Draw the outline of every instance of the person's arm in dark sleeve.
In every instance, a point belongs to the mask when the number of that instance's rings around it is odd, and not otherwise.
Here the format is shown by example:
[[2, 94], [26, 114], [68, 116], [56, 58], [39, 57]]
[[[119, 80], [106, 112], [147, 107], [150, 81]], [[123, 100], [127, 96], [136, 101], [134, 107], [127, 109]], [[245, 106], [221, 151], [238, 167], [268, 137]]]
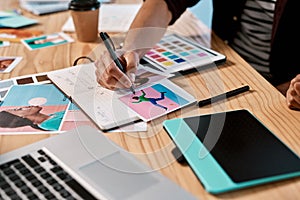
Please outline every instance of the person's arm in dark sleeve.
[[126, 35], [122, 51], [123, 53], [120, 57], [124, 64], [126, 75], [110, 60], [108, 56], [100, 56], [96, 63], [96, 74], [98, 82], [101, 86], [109, 89], [122, 88], [129, 88], [134, 81], [137, 67], [140, 60], [153, 46], [159, 42], [165, 33], [168, 26], [175, 20], [185, 11], [187, 7], [195, 4], [199, 1], [191, 0], [152, 0], [145, 0], [132, 23]]
[[191, 7], [197, 4], [200, 0], [165, 0], [165, 1], [167, 4], [168, 8], [172, 15], [172, 18], [169, 24], [170, 25], [174, 23], [188, 7]]

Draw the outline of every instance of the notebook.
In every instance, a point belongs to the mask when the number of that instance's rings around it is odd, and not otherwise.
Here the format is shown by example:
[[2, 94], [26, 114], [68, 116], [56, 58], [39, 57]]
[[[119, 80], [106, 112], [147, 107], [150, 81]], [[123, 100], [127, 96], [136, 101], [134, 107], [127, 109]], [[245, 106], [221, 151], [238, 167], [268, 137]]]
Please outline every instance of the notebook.
[[272, 182], [300, 176], [300, 158], [286, 145], [268, 129], [252, 114], [246, 110], [237, 110], [233, 111], [223, 112], [191, 117], [166, 120], [163, 124], [164, 128], [173, 140], [180, 152], [204, 186], [207, 191], [216, 194]]
[[[194, 103], [197, 102], [195, 98], [187, 92], [166, 78], [156, 80], [159, 82], [154, 82], [150, 84], [145, 83], [135, 88], [135, 95], [129, 89], [127, 90], [113, 91], [102, 87], [96, 82], [95, 67], [94, 63], [88, 63], [50, 72], [48, 75], [49, 79], [87, 115], [100, 129], [105, 131], [141, 120], [147, 122]], [[136, 81], [138, 79], [139, 73], [137, 73]]]
[[173, 182], [158, 172], [151, 169], [137, 160], [133, 155], [121, 148], [106, 137], [102, 132], [88, 126], [82, 126], [65, 133], [51, 137], [21, 148], [2, 155], [0, 157], [0, 199], [27, 199], [44, 199], [108, 199], [115, 200], [124, 199], [138, 200], [143, 199], [147, 200], [160, 199], [185, 199], [187, 200], [196, 198]]

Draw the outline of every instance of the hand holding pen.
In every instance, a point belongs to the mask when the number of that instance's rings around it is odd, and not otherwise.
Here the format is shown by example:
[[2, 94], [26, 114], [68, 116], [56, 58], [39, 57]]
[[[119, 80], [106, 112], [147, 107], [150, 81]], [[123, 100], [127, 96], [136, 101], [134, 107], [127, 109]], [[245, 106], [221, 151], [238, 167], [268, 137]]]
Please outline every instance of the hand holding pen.
[[[107, 33], [100, 32], [100, 36], [103, 41], [106, 48], [107, 49], [111, 59], [104, 58], [98, 62], [103, 62], [103, 65], [106, 66], [105, 70], [101, 70], [97, 67], [96, 73], [99, 84], [109, 89], [122, 88], [130, 88], [133, 94], [135, 93], [133, 86], [134, 79], [135, 77], [135, 73], [138, 61], [138, 56], [136, 56], [134, 52], [128, 52], [122, 56], [123, 60], [122, 64], [115, 52], [114, 46], [110, 38]], [[111, 60], [114, 60], [112, 65]]]

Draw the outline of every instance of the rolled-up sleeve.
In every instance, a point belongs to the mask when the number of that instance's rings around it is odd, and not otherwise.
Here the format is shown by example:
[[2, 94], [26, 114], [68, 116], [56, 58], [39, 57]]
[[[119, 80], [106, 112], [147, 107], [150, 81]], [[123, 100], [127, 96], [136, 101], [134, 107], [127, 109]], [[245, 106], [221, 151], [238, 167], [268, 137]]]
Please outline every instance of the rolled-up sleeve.
[[181, 15], [188, 7], [191, 7], [197, 4], [200, 0], [165, 0], [168, 6], [168, 8], [172, 14], [172, 19], [169, 24], [173, 24]]

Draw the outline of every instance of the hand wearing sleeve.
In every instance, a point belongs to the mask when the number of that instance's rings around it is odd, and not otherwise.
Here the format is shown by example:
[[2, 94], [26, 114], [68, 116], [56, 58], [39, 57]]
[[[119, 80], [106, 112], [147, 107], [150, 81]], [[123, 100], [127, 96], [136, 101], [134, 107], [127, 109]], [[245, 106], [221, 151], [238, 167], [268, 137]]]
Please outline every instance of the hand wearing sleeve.
[[129, 30], [126, 35], [122, 51], [125, 52], [120, 58], [126, 68], [126, 74], [119, 70], [112, 60], [107, 55], [101, 56], [100, 60], [96, 60], [96, 70], [97, 82], [102, 86], [109, 89], [122, 88], [129, 88], [133, 82], [135, 77], [136, 68], [140, 60], [145, 54], [149, 50], [162, 38], [165, 33], [168, 26], [176, 21], [179, 17], [186, 9], [188, 7], [195, 5], [200, 0], [145, 0], [143, 4], [132, 23]]
[[165, 33], [168, 25], [171, 20], [171, 13], [168, 9], [167, 3], [163, 0], [149, 0], [144, 2], [132, 23], [129, 30], [126, 34], [123, 48], [119, 52], [115, 52], [120, 56], [119, 58], [122, 64], [126, 68], [126, 73], [123, 73], [114, 63], [110, 57], [108, 53], [103, 52], [95, 62], [96, 66], [96, 72], [97, 82], [102, 86], [109, 89], [124, 88], [129, 88], [134, 81], [136, 69], [139, 63], [140, 59], [144, 56], [146, 52], [159, 42], [161, 38]]

